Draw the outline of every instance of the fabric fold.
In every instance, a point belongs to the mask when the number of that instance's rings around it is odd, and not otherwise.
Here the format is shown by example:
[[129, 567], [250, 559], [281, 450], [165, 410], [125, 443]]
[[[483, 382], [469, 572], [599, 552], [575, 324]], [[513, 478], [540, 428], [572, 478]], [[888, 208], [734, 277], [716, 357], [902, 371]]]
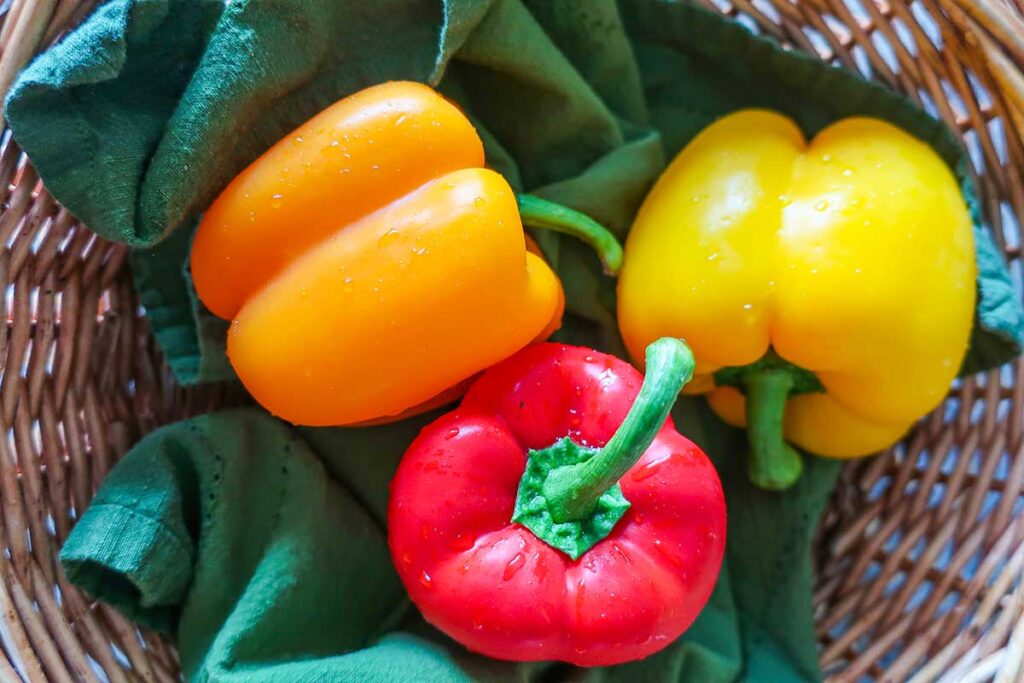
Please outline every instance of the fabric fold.
[[61, 561], [68, 579], [91, 595], [112, 605], [132, 619], [166, 635], [173, 634], [180, 606], [186, 596], [192, 573], [194, 551], [191, 541], [183, 540], [161, 520], [148, 517], [135, 509], [118, 503], [95, 502], [89, 507], [77, 527], [82, 531], [71, 535], [62, 550]]
[[[148, 320], [179, 381], [188, 385], [232, 377], [224, 352], [225, 325], [196, 301], [187, 264], [189, 227], [228, 181], [270, 145], [325, 106], [368, 85], [395, 78], [430, 82], [460, 105], [480, 131], [489, 162], [516, 187], [588, 212], [624, 236], [645, 193], [669, 159], [711, 120], [742, 107], [771, 107], [795, 118], [808, 135], [845, 115], [873, 115], [892, 121], [934, 147], [956, 172], [974, 211], [980, 298], [966, 373], [995, 367], [1018, 354], [1024, 341], [1024, 312], [1003, 258], [978, 213], [965, 153], [950, 132], [911, 103], [876, 84], [752, 34], [742, 26], [688, 2], [669, 0], [351, 0], [233, 0], [110, 0], [26, 69], [9, 94], [5, 108], [16, 142], [28, 153], [52, 194], [101, 236], [138, 247], [131, 259]], [[254, 409], [224, 412], [173, 425], [145, 437], [112, 473], [68, 540], [63, 557], [71, 580], [143, 623], [176, 635], [185, 673], [193, 680], [402, 680], [421, 672], [438, 680], [734, 681], [764, 675], [777, 682], [818, 679], [810, 599], [812, 531], [835, 480], [838, 463], [810, 458], [802, 487], [781, 497], [750, 490], [742, 470], [743, 436], [714, 420], [701, 400], [683, 399], [675, 412], [680, 429], [715, 458], [725, 485], [731, 523], [726, 569], [708, 608], [684, 637], [652, 658], [622, 667], [579, 671], [557, 666], [495, 662], [470, 654], [408, 613], [383, 537], [388, 482], [396, 462], [426, 418], [365, 430], [295, 430]], [[615, 317], [614, 281], [602, 275], [593, 253], [569, 239], [541, 235], [541, 244], [566, 287], [568, 314], [559, 339], [622, 354]]]

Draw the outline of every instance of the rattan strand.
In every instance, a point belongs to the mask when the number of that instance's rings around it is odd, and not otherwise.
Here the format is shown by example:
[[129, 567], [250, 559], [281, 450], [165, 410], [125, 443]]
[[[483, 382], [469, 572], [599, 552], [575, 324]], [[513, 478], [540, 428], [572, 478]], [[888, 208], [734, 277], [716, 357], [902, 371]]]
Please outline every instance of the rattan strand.
[[[5, 286], [2, 305], [8, 333], [0, 341], [0, 415], [7, 437], [0, 440], [0, 656], [0, 680], [77, 681], [172, 681], [179, 679], [175, 649], [67, 585], [54, 554], [110, 467], [142, 435], [164, 423], [244, 400], [234, 389], [218, 386], [189, 391], [176, 387], [140, 316], [123, 247], [98, 239], [53, 200], [5, 129], [0, 150], [0, 181], [6, 189], [0, 211], [0, 276]], [[818, 536], [815, 608], [822, 666], [833, 681], [1017, 681], [1024, 677], [1024, 363], [1020, 362], [957, 383], [946, 401], [903, 442], [881, 456], [846, 466]], [[1024, 0], [699, 0], [790, 47], [851, 68], [906, 95], [961, 133], [971, 154], [985, 216], [1021, 287], [1024, 203]], [[82, 18], [96, 0], [13, 0], [0, 21], [0, 95], [32, 55]]]

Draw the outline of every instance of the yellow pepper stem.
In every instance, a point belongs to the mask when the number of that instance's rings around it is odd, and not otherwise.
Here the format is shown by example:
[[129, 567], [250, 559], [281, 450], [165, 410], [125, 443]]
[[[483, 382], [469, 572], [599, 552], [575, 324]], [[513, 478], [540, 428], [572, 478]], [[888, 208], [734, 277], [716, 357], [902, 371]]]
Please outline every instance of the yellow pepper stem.
[[762, 488], [779, 491], [789, 488], [796, 482], [802, 472], [802, 460], [798, 452], [785, 441], [783, 435], [783, 420], [786, 401], [795, 384], [795, 376], [784, 368], [761, 367], [751, 369], [743, 374], [746, 397], [746, 411], [748, 427], [748, 438], [751, 451], [748, 467], [749, 476], [752, 482]]
[[592, 247], [601, 261], [605, 272], [610, 275], [617, 275], [621, 269], [623, 261], [623, 250], [617, 239], [609, 230], [586, 215], [562, 205], [527, 194], [520, 194], [516, 196], [522, 222], [527, 227], [544, 229], [573, 236]]

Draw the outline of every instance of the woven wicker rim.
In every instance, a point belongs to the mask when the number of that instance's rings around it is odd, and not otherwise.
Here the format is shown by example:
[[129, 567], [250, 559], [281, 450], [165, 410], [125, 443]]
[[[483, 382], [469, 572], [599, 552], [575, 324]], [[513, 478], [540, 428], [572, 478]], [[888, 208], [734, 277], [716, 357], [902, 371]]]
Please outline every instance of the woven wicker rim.
[[[141, 436], [162, 424], [242, 400], [232, 389], [220, 385], [191, 391], [176, 387], [140, 316], [123, 247], [96, 237], [53, 200], [5, 128], [0, 146], [0, 176], [7, 187], [0, 213], [0, 276], [6, 285], [2, 311], [8, 327], [0, 349], [0, 417], [6, 430], [0, 453], [0, 681], [175, 681], [180, 676], [174, 648], [68, 585], [55, 559], [56, 552], [112, 464]], [[1018, 362], [956, 383], [946, 401], [903, 442], [879, 457], [847, 465], [818, 536], [815, 607], [822, 666], [833, 681], [1014, 681], [1024, 679], [1024, 494], [1024, 363]], [[784, 44], [854, 70], [905, 94], [962, 134], [974, 167], [985, 217], [1022, 291], [1021, 229], [1024, 213], [1024, 0], [697, 0]], [[91, 11], [96, 0], [12, 0], [0, 23], [0, 95], [31, 57]]]

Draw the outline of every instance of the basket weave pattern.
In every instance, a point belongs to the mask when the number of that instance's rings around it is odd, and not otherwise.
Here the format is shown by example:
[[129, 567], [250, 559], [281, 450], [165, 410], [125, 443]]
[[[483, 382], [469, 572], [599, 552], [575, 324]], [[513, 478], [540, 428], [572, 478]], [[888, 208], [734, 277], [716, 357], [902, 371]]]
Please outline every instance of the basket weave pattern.
[[[218, 385], [190, 391], [176, 387], [142, 320], [126, 263], [127, 249], [95, 236], [51, 198], [6, 129], [0, 144], [0, 176], [4, 189], [0, 211], [0, 275], [7, 332], [0, 343], [0, 522], [0, 681], [176, 681], [179, 676], [174, 648], [68, 585], [55, 559], [63, 540], [111, 466], [140, 436], [162, 424], [243, 400], [234, 389]], [[956, 383], [947, 400], [903, 442], [880, 457], [847, 465], [819, 535], [815, 605], [822, 665], [833, 680], [1014, 681], [1024, 677], [1024, 363], [1018, 362]], [[698, 0], [789, 46], [852, 69], [902, 92], [962, 134], [973, 162], [985, 218], [1007, 257], [1015, 283], [1024, 290], [1021, 243], [1024, 208], [1024, 0]], [[91, 10], [96, 0], [13, 0], [0, 20], [0, 96], [28, 60]]]

